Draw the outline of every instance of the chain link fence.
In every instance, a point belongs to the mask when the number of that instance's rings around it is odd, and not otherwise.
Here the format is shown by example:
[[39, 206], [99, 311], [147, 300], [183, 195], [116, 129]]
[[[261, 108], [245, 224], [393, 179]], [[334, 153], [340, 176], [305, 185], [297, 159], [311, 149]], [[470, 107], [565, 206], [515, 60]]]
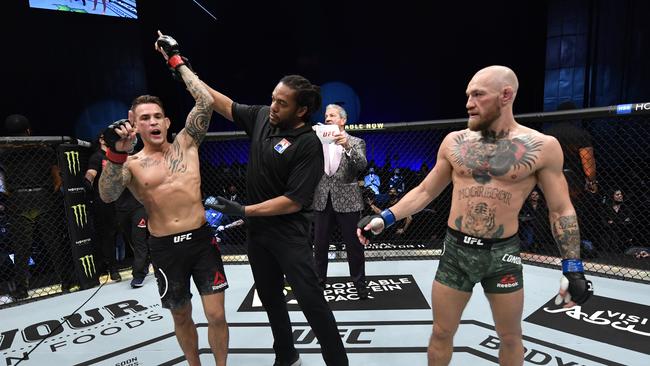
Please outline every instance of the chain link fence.
[[[572, 201], [578, 214], [582, 240], [581, 249], [587, 271], [599, 275], [650, 282], [650, 257], [645, 257], [650, 251], [650, 230], [646, 222], [649, 212], [648, 194], [650, 150], [646, 142], [650, 137], [649, 104], [642, 104], [637, 112], [617, 114], [617, 106], [516, 116], [519, 123], [557, 137], [565, 151], [565, 175], [569, 184]], [[446, 134], [466, 127], [466, 119], [392, 124], [372, 123], [345, 126], [349, 133], [365, 140], [368, 166], [358, 178], [366, 204], [364, 214], [390, 207], [407, 192], [419, 184], [434, 166], [439, 146]], [[367, 260], [400, 259], [431, 259], [440, 256], [451, 203], [451, 184], [440, 196], [419, 213], [400, 221], [366, 247]], [[209, 134], [201, 148], [204, 195], [220, 195], [246, 203], [245, 180], [249, 143], [244, 133]], [[527, 199], [519, 215], [523, 259], [529, 263], [545, 266], [559, 267], [561, 259], [550, 229], [544, 195], [536, 188]], [[222, 231], [221, 247], [226, 263], [246, 262], [245, 224]], [[336, 228], [330, 247], [330, 258], [344, 261], [346, 255], [340, 233]], [[580, 158], [586, 149], [593, 151], [594, 160]], [[233, 220], [224, 217], [225, 225]]]
[[[517, 116], [517, 120], [524, 125], [557, 137], [566, 151], [565, 174], [569, 183], [572, 201], [578, 213], [582, 238], [581, 249], [587, 272], [604, 276], [650, 282], [650, 230], [647, 224], [650, 204], [648, 165], [650, 158], [650, 113], [650, 104], [642, 104], [641, 113], [615, 114], [617, 108], [613, 107]], [[79, 244], [88, 240], [71, 241], [69, 227], [77, 223], [73, 214], [66, 215], [64, 195], [61, 189], [61, 171], [67, 169], [71, 173], [85, 172], [91, 149], [77, 148], [78, 154], [61, 152], [57, 160], [56, 146], [62, 143], [61, 138], [0, 138], [0, 306], [68, 291], [90, 267], [74, 270]], [[422, 181], [434, 165], [440, 142], [449, 132], [465, 128], [466, 120], [452, 120], [391, 124], [379, 123], [347, 126], [348, 132], [366, 141], [368, 166], [358, 178], [366, 205], [364, 214], [389, 207]], [[366, 259], [371, 260], [414, 259], [435, 259], [441, 255], [451, 200], [451, 184], [440, 196], [419, 213], [402, 220], [366, 247]], [[245, 186], [249, 141], [242, 132], [208, 134], [200, 150], [203, 198], [220, 195], [247, 204]], [[526, 201], [519, 215], [522, 257], [527, 263], [558, 268], [561, 259], [550, 229], [544, 195], [536, 189]], [[231, 218], [209, 209], [205, 216], [212, 227], [226, 263], [246, 263], [246, 219]], [[337, 228], [330, 246], [330, 259], [345, 260], [346, 252]], [[595, 158], [595, 176], [592, 161], [580, 159], [581, 149], [592, 147]], [[83, 221], [93, 225], [93, 210], [87, 210]]]
[[18, 138], [3, 138], [0, 143], [0, 305], [17, 301], [21, 301], [67, 291], [75, 281], [70, 243], [66, 223], [60, 164], [57, 158], [56, 145], [62, 142], [61, 138], [41, 137], [22, 137]]

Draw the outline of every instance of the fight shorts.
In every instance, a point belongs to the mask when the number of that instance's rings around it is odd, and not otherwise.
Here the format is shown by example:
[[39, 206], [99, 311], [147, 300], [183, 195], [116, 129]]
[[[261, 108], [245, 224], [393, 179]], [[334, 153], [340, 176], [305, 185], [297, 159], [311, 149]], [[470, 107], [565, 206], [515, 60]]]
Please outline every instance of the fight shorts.
[[505, 239], [487, 239], [470, 236], [448, 227], [444, 242], [444, 248], [436, 275], [435, 280], [449, 287], [466, 292], [472, 292], [474, 285], [480, 281], [485, 293], [510, 293], [523, 288], [522, 264], [520, 254], [519, 237], [515, 235]]
[[149, 242], [151, 259], [154, 266], [162, 306], [171, 310], [179, 308], [185, 305], [191, 300], [190, 285], [190, 276], [193, 280], [200, 295], [207, 295], [222, 292], [228, 287], [220, 251], [215, 241], [213, 245], [213, 233], [211, 228], [206, 225], [194, 230], [161, 237], [149, 236]]

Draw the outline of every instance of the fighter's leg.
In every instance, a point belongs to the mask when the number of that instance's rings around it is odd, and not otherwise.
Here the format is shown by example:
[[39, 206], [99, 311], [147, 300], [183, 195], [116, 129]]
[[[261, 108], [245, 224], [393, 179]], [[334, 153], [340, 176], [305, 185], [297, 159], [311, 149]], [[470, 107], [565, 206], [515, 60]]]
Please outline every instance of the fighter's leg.
[[490, 304], [497, 334], [500, 340], [499, 355], [499, 361], [500, 365], [522, 365], [523, 361], [524, 351], [522, 339], [522, 330], [521, 326], [523, 307], [524, 292], [522, 288], [516, 291], [509, 293], [485, 293]]
[[445, 285], [437, 281], [433, 281], [432, 290], [433, 329], [428, 348], [428, 366], [448, 365], [451, 359], [453, 351], [453, 338], [460, 322], [462, 313], [471, 296], [472, 292], [461, 291]]

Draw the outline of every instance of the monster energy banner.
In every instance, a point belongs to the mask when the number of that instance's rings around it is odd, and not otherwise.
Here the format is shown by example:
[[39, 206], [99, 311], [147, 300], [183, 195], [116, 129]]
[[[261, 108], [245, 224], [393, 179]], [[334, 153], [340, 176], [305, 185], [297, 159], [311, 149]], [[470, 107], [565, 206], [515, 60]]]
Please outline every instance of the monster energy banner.
[[58, 159], [63, 181], [64, 201], [68, 229], [77, 278], [82, 288], [89, 288], [98, 285], [98, 280], [96, 262], [94, 253], [92, 220], [90, 216], [90, 202], [84, 188], [83, 181], [85, 174], [88, 157], [87, 151], [78, 145], [63, 144], [58, 147]]

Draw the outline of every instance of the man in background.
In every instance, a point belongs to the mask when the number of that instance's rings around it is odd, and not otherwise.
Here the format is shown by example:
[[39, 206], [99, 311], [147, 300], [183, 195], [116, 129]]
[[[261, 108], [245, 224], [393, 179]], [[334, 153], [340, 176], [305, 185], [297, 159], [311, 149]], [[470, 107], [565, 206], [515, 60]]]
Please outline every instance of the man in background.
[[331, 104], [326, 107], [325, 124], [338, 125], [339, 131], [333, 143], [326, 143], [322, 144], [324, 157], [324, 172], [316, 188], [314, 199], [315, 220], [314, 249], [314, 256], [316, 269], [321, 287], [325, 288], [327, 276], [329, 246], [334, 222], [339, 226], [346, 249], [350, 275], [360, 299], [368, 299], [368, 291], [365, 281], [365, 264], [364, 249], [356, 235], [356, 223], [359, 219], [364, 206], [360, 188], [357, 182], [358, 175], [365, 169], [367, 162], [364, 140], [350, 135], [345, 131], [345, 124], [347, 120], [347, 113], [340, 105]]

